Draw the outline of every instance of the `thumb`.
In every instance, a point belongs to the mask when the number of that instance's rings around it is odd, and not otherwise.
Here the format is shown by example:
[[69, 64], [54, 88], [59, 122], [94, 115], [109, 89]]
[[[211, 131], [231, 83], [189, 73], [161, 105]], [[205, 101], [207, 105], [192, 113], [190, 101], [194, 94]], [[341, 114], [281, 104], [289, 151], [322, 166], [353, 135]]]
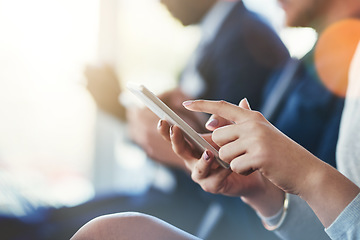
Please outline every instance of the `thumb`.
[[239, 106], [244, 109], [251, 110], [250, 104], [249, 103], [247, 99], [248, 98], [244, 98], [240, 101]]

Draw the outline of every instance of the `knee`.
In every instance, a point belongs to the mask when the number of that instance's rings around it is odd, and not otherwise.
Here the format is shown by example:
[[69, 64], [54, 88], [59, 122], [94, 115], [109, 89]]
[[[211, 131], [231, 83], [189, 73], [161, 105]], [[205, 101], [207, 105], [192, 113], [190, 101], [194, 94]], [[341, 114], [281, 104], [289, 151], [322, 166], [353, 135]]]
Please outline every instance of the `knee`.
[[149, 224], [153, 221], [151, 216], [145, 214], [134, 212], [123, 212], [125, 213], [120, 213], [105, 215], [96, 218], [90, 221], [80, 228], [70, 240], [82, 240], [115, 239], [121, 239], [122, 237], [125, 239], [130, 239], [127, 237], [133, 236], [138, 233], [139, 228], [145, 224]]

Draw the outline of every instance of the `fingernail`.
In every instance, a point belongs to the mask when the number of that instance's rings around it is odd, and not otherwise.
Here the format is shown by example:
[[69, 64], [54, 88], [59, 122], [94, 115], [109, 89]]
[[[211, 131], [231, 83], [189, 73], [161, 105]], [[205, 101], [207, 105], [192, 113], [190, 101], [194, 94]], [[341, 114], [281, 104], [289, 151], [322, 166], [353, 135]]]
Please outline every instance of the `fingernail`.
[[157, 127], [158, 128], [160, 128], [162, 124], [162, 120], [159, 120]]
[[206, 126], [213, 127], [213, 128], [217, 127], [219, 123], [217, 119], [209, 119], [207, 123], [206, 122]]
[[191, 105], [194, 101], [186, 101], [182, 103], [184, 107]]
[[209, 153], [208, 155], [207, 151], [205, 151], [203, 157], [205, 161], [208, 161], [210, 158]]
[[249, 102], [247, 98], [244, 98], [246, 102], [249, 107], [250, 110], [251, 108]]
[[170, 128], [170, 136], [174, 135], [173, 134], [173, 124]]

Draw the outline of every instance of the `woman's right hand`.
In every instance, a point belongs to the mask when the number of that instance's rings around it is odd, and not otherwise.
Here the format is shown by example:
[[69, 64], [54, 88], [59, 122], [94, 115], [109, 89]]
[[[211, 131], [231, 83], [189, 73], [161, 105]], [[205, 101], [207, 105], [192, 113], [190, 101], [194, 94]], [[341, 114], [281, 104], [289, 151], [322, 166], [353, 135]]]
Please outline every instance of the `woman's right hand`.
[[[216, 115], [234, 122], [234, 124], [215, 129], [212, 135], [212, 140], [220, 147], [219, 151], [219, 155], [222, 160], [229, 162], [232, 170], [237, 173], [242, 174], [247, 174], [253, 171], [257, 171], [279, 188], [286, 192], [298, 195], [303, 198], [307, 202], [317, 215], [325, 227], [329, 226], [339, 214], [354, 198], [359, 192], [359, 188], [335, 169], [317, 158], [308, 151], [282, 133], [268, 122], [260, 113], [248, 110], [223, 101], [218, 102], [201, 100], [185, 102], [184, 106], [190, 110], [209, 113]], [[263, 199], [261, 195], [257, 195], [253, 198], [246, 195], [244, 200], [257, 210], [262, 214], [266, 216], [261, 209], [267, 209], [263, 204], [269, 204], [268, 200], [262, 203], [256, 200]]]
[[[169, 125], [166, 121], [162, 120], [159, 123], [158, 130], [163, 137], [172, 143], [172, 147], [175, 153], [185, 161], [187, 167], [191, 172], [192, 179], [200, 185], [205, 191], [217, 194], [221, 194], [229, 196], [241, 196], [244, 201], [248, 203], [256, 210], [264, 216], [270, 216], [278, 211], [281, 207], [284, 197], [284, 193], [265, 178], [257, 171], [246, 176], [221, 167], [215, 162], [210, 151], [205, 151], [202, 156], [192, 146], [184, 137], [181, 131], [178, 127], [174, 126], [171, 129]], [[234, 121], [230, 121], [213, 114], [206, 127], [211, 130], [227, 125], [229, 126], [234, 125]], [[219, 148], [216, 144], [212, 142], [210, 133], [202, 136], [209, 142], [212, 143], [215, 148]], [[248, 105], [243, 100], [242, 105], [248, 109]]]

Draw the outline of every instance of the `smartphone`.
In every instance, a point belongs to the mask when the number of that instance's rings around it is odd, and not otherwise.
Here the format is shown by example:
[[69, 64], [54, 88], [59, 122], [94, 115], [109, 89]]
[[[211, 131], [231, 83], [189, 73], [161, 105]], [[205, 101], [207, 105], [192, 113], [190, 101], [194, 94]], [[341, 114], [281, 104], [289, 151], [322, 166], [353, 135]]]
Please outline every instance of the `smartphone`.
[[202, 137], [173, 111], [154, 94], [143, 85], [132, 83], [128, 83], [127, 88], [135, 95], [152, 111], [161, 119], [165, 120], [171, 125], [175, 125], [179, 127], [183, 132], [187, 140], [188, 140], [202, 152], [203, 152], [207, 149], [213, 153], [215, 158], [219, 165], [227, 169], [231, 168], [230, 167], [229, 163], [222, 161], [219, 157], [218, 151]]

